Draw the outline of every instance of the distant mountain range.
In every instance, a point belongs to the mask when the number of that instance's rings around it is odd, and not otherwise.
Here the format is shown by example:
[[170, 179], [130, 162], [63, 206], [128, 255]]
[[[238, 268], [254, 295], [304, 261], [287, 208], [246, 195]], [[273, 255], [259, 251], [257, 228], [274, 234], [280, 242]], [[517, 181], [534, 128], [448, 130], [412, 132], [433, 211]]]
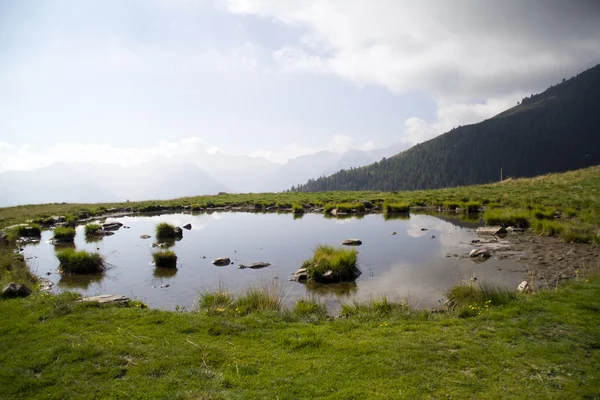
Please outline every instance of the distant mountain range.
[[130, 168], [125, 168], [114, 164], [88, 163], [69, 164], [60, 162], [32, 171], [7, 171], [0, 174], [0, 207], [17, 205], [59, 202], [83, 202], [88, 203], [163, 199], [226, 192], [234, 193], [283, 191], [298, 182], [330, 174], [341, 169], [362, 166], [390, 156], [408, 147], [400, 142], [387, 148], [365, 151], [352, 150], [342, 153], [324, 151], [290, 160], [285, 164], [277, 164], [260, 157], [239, 156], [221, 153], [207, 154], [200, 159], [182, 160], [178, 163], [149, 163]]
[[299, 191], [364, 190], [404, 190], [427, 189], [486, 183], [500, 180], [501, 169], [504, 177], [529, 177], [543, 174], [577, 169], [600, 164], [600, 64], [576, 76], [550, 88], [542, 93], [525, 98], [516, 106], [492, 118], [476, 124], [459, 127], [426, 142], [417, 145], [397, 155], [364, 167], [345, 169], [326, 177], [311, 180], [292, 189]]

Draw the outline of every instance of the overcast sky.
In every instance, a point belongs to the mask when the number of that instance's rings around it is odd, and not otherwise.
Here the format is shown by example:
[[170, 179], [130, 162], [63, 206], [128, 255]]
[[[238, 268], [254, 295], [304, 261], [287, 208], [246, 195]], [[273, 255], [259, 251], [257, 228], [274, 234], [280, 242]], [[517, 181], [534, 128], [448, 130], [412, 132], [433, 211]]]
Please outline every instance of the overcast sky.
[[30, 169], [58, 161], [100, 161], [127, 164], [148, 161], [162, 153], [201, 157], [205, 151], [262, 156], [276, 162], [325, 149], [337, 151], [385, 147], [397, 142], [416, 144], [459, 125], [481, 121], [511, 106], [526, 95], [540, 91], [600, 62], [600, 1], [524, 1], [278, 0], [0, 0], [0, 170]]

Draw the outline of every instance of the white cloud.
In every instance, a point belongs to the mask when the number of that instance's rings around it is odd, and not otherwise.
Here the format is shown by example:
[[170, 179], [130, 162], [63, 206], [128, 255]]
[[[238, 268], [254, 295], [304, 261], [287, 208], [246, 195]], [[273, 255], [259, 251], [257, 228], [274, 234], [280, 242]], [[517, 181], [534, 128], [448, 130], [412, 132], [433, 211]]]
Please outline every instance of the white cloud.
[[223, 0], [231, 12], [275, 19], [307, 30], [300, 45], [283, 47], [273, 53], [274, 60], [280, 65], [282, 71], [308, 71], [334, 74], [359, 85], [381, 85], [394, 92], [423, 91], [433, 97], [438, 106], [436, 121], [429, 123], [411, 118], [405, 122], [405, 141], [414, 143], [435, 136], [454, 126], [475, 122], [492, 116], [508, 106], [513, 105], [525, 94], [539, 91], [598, 62], [600, 50], [600, 26], [597, 22], [599, 8], [592, 2], [568, 3], [538, 1], [522, 2], [486, 2], [456, 1], [421, 2], [394, 0], [367, 1], [361, 0], [335, 1]]

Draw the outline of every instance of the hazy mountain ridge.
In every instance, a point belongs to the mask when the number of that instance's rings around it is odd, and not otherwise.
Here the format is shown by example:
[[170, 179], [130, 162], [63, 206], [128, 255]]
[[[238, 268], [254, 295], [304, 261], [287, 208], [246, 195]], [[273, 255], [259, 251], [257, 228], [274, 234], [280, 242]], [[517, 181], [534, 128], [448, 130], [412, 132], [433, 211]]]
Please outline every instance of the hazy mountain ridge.
[[417, 145], [397, 155], [367, 166], [342, 170], [328, 177], [311, 180], [293, 189], [301, 191], [358, 190], [403, 190], [430, 189], [499, 181], [501, 168], [504, 176], [527, 177], [582, 168], [600, 164], [600, 69], [600, 64], [536, 95], [525, 98], [516, 106], [480, 123], [459, 127], [426, 142]]
[[0, 174], [0, 207], [17, 205], [56, 202], [109, 202], [131, 200], [165, 199], [223, 192], [272, 192], [283, 191], [297, 182], [319, 177], [344, 168], [356, 167], [367, 164], [394, 153], [400, 144], [395, 144], [387, 148], [366, 151], [352, 150], [342, 153], [323, 151], [289, 160], [286, 164], [278, 164], [260, 157], [241, 156], [222, 153], [207, 154], [200, 159], [148, 163], [128, 168], [113, 164], [93, 163], [80, 163], [72, 164], [60, 162], [33, 171], [7, 171]]

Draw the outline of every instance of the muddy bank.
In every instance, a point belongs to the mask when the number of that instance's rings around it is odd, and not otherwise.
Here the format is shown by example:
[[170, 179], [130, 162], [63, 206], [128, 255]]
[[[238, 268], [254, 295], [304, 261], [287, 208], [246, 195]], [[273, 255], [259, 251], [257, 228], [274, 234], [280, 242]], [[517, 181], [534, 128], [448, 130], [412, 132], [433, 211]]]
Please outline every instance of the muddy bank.
[[537, 288], [556, 287], [562, 280], [574, 278], [585, 273], [591, 269], [597, 269], [600, 257], [600, 246], [590, 244], [566, 243], [560, 238], [538, 236], [531, 232], [508, 234], [504, 238], [480, 236], [477, 243], [473, 243], [473, 248], [487, 248], [491, 250], [493, 257], [483, 262], [491, 267], [500, 268], [494, 266], [494, 260], [507, 259], [513, 260], [520, 265], [524, 274], [524, 279], [528, 279], [533, 286]]

